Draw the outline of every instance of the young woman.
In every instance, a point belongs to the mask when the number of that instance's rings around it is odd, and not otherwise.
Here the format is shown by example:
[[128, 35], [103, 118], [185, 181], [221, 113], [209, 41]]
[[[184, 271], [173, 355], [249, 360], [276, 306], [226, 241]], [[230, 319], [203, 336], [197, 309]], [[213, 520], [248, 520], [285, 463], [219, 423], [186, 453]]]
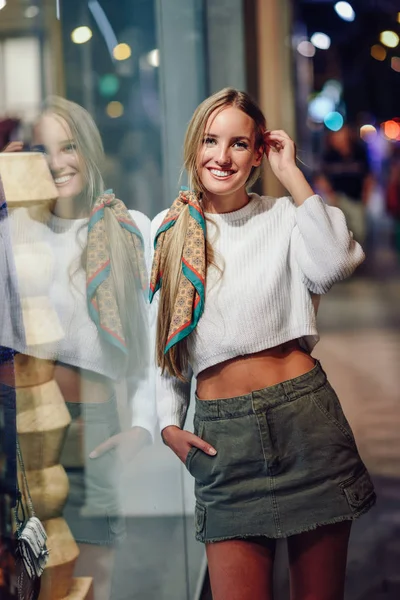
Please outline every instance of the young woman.
[[[58, 342], [33, 348], [16, 348], [25, 353], [35, 352], [37, 357], [56, 361], [55, 377], [70, 411], [72, 422], [65, 445], [63, 460], [68, 475], [70, 491], [64, 515], [81, 550], [75, 575], [94, 577], [95, 600], [109, 599], [110, 592], [114, 545], [124, 536], [125, 526], [120, 510], [116, 488], [117, 459], [116, 450], [129, 457], [138, 452], [151, 438], [155, 420], [155, 409], [150, 389], [148, 349], [148, 305], [145, 300], [147, 281], [145, 260], [150, 239], [150, 220], [138, 211], [128, 211], [123, 203], [110, 191], [105, 191], [101, 173], [103, 147], [97, 127], [88, 112], [78, 105], [60, 98], [51, 98], [35, 127], [33, 150], [45, 152], [59, 196], [51, 210], [16, 209], [10, 218], [14, 245], [33, 253], [45, 244], [52, 258], [51, 271], [45, 273], [48, 286], [42, 293], [46, 293], [58, 317], [63, 335]], [[128, 431], [121, 431], [114, 383], [126, 381], [133, 415], [132, 426]], [[33, 280], [40, 290], [47, 285], [33, 276]], [[37, 272], [43, 274], [39, 263]]]
[[[272, 598], [272, 575], [275, 538], [287, 538], [293, 599], [339, 600], [343, 597], [346, 557], [351, 521], [369, 509], [375, 500], [373, 485], [360, 458], [350, 426], [319, 362], [310, 355], [318, 339], [313, 297], [327, 292], [335, 282], [350, 276], [365, 255], [348, 230], [342, 211], [328, 206], [315, 194], [296, 165], [295, 144], [284, 131], [267, 131], [263, 113], [245, 93], [226, 88], [203, 102], [196, 110], [187, 130], [183, 161], [189, 177], [190, 191], [182, 192], [169, 211], [162, 212], [153, 222], [155, 251], [151, 279], [151, 298], [160, 288], [157, 331], [157, 359], [162, 373], [158, 379], [157, 404], [163, 438], [195, 477], [195, 523], [197, 539], [205, 543], [214, 600], [266, 600]], [[280, 198], [262, 197], [247, 191], [256, 178], [265, 152], [273, 171], [291, 196]], [[197, 380], [194, 434], [183, 429], [189, 399], [192, 373]]]

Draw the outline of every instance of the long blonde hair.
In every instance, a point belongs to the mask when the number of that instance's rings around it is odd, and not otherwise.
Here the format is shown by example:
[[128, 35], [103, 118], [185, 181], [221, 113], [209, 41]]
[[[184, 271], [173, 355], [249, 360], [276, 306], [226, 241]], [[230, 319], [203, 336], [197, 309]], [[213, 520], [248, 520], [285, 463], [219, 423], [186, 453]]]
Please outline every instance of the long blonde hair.
[[[187, 337], [179, 342], [166, 353], [164, 351], [178, 291], [182, 252], [189, 218], [188, 205], [182, 211], [165, 243], [165, 257], [162, 267], [162, 287], [160, 293], [157, 327], [157, 338], [156, 345], [157, 361], [163, 372], [176, 377], [182, 381], [186, 380], [185, 372], [188, 365], [188, 354]], [[228, 107], [238, 108], [253, 119], [255, 131], [255, 147], [260, 148], [263, 144], [263, 135], [266, 129], [266, 120], [260, 109], [247, 93], [231, 88], [226, 88], [205, 99], [197, 108], [190, 121], [186, 132], [184, 144], [184, 161], [183, 168], [187, 172], [190, 189], [201, 197], [206, 192], [199, 177], [198, 166], [198, 158], [209, 118], [215, 111], [219, 112]], [[206, 239], [206, 250], [207, 270], [211, 265], [216, 266], [214, 258], [214, 251], [210, 242]], [[259, 176], [261, 167], [253, 167], [246, 184], [247, 188], [253, 185]]]
[[[140, 283], [134, 274], [137, 273], [136, 257], [112, 210], [105, 207], [104, 215], [106, 235], [108, 240], [110, 256], [112, 282], [118, 306], [128, 350], [128, 357], [124, 366], [125, 373], [131, 375], [135, 373], [141, 373], [147, 364], [148, 333], [145, 326], [144, 301]], [[101, 172], [104, 160], [104, 149], [99, 131], [93, 119], [86, 109], [75, 103], [61, 97], [53, 96], [46, 100], [43, 113], [61, 118], [68, 126], [75, 143], [84, 182], [84, 188], [81, 194], [85, 214], [90, 214], [95, 202], [104, 192], [104, 184]], [[86, 271], [87, 246], [82, 249], [81, 262], [82, 266]]]

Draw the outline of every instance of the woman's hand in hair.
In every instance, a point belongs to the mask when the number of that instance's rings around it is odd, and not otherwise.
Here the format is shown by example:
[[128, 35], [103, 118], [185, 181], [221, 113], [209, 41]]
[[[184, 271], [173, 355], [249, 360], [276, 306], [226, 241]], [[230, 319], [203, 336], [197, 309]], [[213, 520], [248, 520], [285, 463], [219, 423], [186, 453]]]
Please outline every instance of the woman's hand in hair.
[[138, 453], [146, 446], [151, 445], [152, 441], [151, 434], [145, 428], [135, 426], [128, 430], [115, 435], [111, 437], [94, 449], [89, 456], [92, 459], [96, 459], [100, 457], [104, 454], [112, 450], [116, 450], [118, 452], [120, 460], [124, 463], [128, 463], [135, 458]]
[[182, 462], [185, 464], [188, 453], [192, 447], [196, 447], [205, 453], [211, 456], [215, 456], [218, 452], [212, 446], [202, 439], [189, 431], [183, 430], [176, 426], [168, 426], [162, 430], [162, 437], [166, 445], [169, 446]]
[[3, 148], [2, 152], [19, 152], [23, 150], [24, 143], [21, 141], [12, 141]]
[[294, 142], [287, 133], [281, 130], [275, 130], [273, 131], [267, 131], [264, 136], [265, 151], [272, 169], [277, 178], [283, 183], [282, 178], [285, 178], [286, 172], [296, 168], [296, 147]]
[[272, 170], [274, 174], [280, 182], [288, 191], [297, 205], [301, 205], [306, 199], [314, 194], [312, 189], [305, 178], [303, 174], [296, 164], [296, 147], [294, 141], [290, 138], [288, 134], [281, 130], [269, 131], [265, 133], [264, 138], [265, 151]]

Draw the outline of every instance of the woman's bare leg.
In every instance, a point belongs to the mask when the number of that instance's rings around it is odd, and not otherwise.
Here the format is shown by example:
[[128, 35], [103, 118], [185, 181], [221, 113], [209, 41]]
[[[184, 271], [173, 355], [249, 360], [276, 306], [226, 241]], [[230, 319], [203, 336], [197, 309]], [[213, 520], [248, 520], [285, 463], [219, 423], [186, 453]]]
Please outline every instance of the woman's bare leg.
[[111, 587], [114, 564], [115, 550], [113, 547], [103, 546], [91, 544], [78, 543], [80, 554], [76, 563], [74, 577], [93, 577], [94, 600], [110, 600], [111, 596]]
[[293, 536], [287, 538], [290, 569], [291, 600], [343, 600], [348, 545], [351, 527], [351, 522], [346, 521], [340, 523], [319, 527], [312, 531]]
[[262, 540], [258, 538], [254, 540], [231, 540], [207, 544], [206, 549], [213, 600], [272, 600], [273, 596], [272, 586], [273, 576], [273, 567], [275, 548], [275, 542], [271, 540]]

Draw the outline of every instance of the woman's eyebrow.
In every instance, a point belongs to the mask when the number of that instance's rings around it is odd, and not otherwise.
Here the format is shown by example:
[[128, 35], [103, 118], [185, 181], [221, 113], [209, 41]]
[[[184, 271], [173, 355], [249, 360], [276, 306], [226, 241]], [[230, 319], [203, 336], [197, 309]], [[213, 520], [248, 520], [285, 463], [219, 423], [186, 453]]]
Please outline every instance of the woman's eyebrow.
[[[248, 136], [242, 135], [244, 136], [235, 136], [231, 138], [231, 141], [248, 140], [246, 141], [251, 142], [251, 140]], [[205, 137], [209, 137], [211, 138], [218, 139], [220, 136], [210, 133], [205, 133]]]
[[246, 140], [249, 142], [252, 140], [247, 136], [236, 136], [232, 138], [233, 141]]

